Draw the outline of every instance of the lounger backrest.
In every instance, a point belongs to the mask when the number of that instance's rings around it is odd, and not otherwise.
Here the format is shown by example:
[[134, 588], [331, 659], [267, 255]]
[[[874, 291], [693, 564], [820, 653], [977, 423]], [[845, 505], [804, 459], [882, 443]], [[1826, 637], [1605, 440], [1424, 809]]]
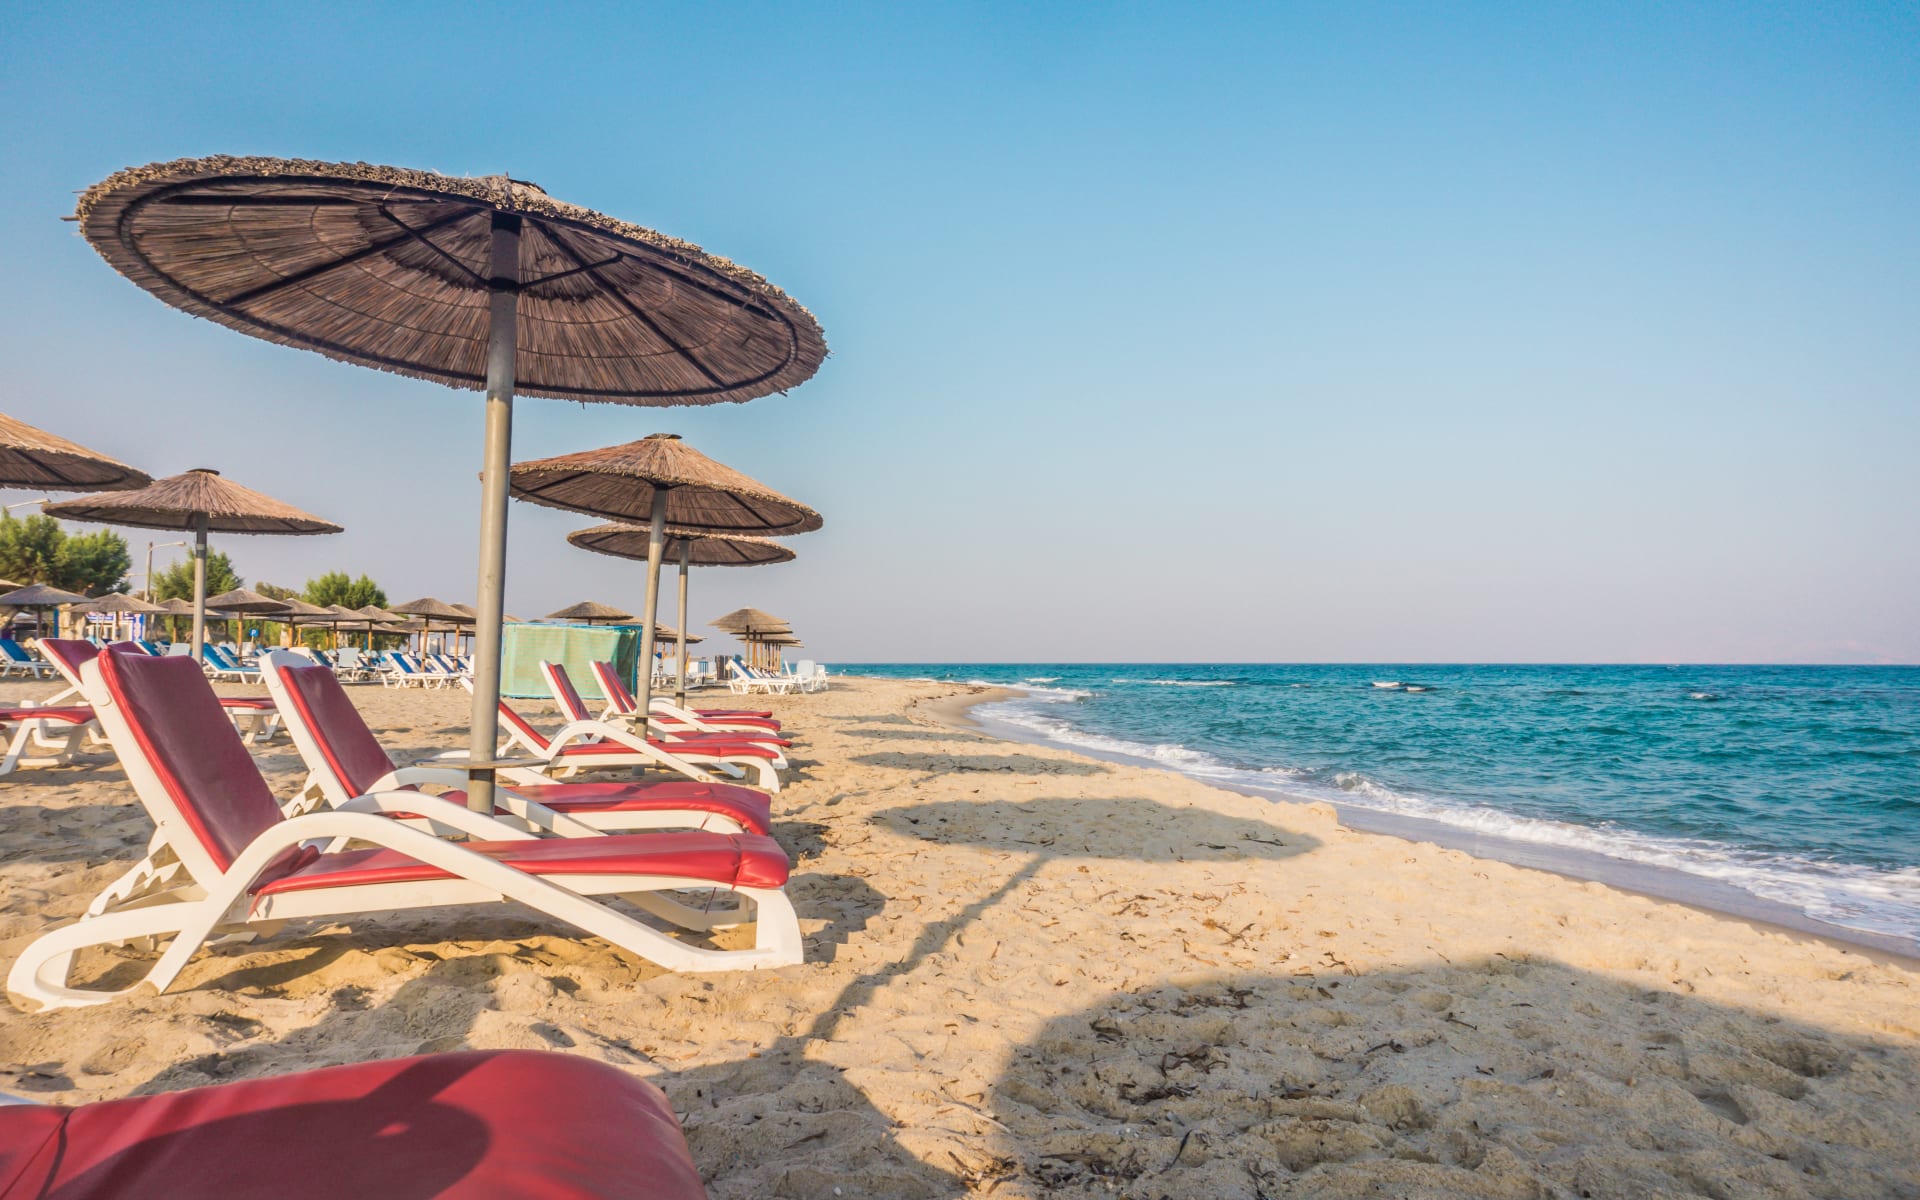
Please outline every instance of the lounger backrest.
[[84, 665], [99, 655], [101, 650], [90, 642], [77, 639], [46, 638], [39, 641], [43, 655], [69, 683], [77, 687], [81, 686], [81, 670]]
[[[83, 669], [86, 693], [142, 801], [191, 872], [202, 855], [222, 873], [254, 839], [283, 818], [275, 797], [198, 665], [190, 659], [149, 657], [112, 653], [100, 655]], [[189, 833], [195, 845], [182, 845], [182, 833]]]
[[30, 654], [21, 645], [10, 639], [0, 639], [0, 653], [4, 654], [7, 659], [17, 663], [30, 663], [34, 661]]
[[540, 665], [552, 693], [564, 716], [570, 721], [585, 721], [593, 719], [582, 697], [572, 682], [564, 665], [556, 662], [542, 661]]
[[331, 669], [302, 663], [288, 652], [273, 652], [263, 661], [263, 676], [303, 756], [311, 764], [323, 763], [332, 778], [320, 780], [334, 804], [371, 792], [374, 783], [397, 766], [376, 738]]
[[550, 748], [551, 744], [548, 738], [542, 734], [529, 723], [503, 699], [498, 706], [501, 719], [511, 725], [540, 752], [544, 753]]
[[621, 713], [632, 713], [636, 711], [637, 702], [625, 686], [613, 664], [603, 661], [594, 661], [591, 666], [597, 680], [610, 703]]

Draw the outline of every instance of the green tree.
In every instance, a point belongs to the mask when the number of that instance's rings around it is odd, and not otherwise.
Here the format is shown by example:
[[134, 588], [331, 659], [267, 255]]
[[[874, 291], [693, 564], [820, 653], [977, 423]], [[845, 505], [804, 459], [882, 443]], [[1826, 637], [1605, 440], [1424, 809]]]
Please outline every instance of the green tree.
[[43, 515], [33, 515], [22, 520], [0, 514], [0, 576], [24, 584], [54, 582], [58, 552], [66, 536], [58, 522]]
[[58, 553], [56, 561], [59, 586], [91, 596], [127, 589], [131, 559], [128, 546], [124, 538], [110, 530], [100, 530], [88, 534], [67, 536]]
[[273, 600], [286, 601], [299, 597], [299, 592], [295, 589], [288, 588], [263, 581], [255, 585], [254, 590], [261, 595]]
[[[191, 601], [193, 597], [193, 563], [190, 557], [155, 572], [153, 578], [153, 598], [156, 602], [177, 598]], [[244, 581], [233, 569], [228, 555], [220, 552], [208, 552], [206, 569], [206, 594], [215, 595], [241, 587]]]
[[357, 578], [350, 578], [344, 571], [332, 571], [307, 581], [301, 598], [310, 604], [325, 606], [336, 604], [355, 609], [371, 605], [383, 608], [387, 603], [386, 595], [376, 582], [364, 573]]
[[0, 576], [22, 583], [42, 583], [91, 596], [125, 588], [131, 560], [125, 539], [108, 529], [72, 536], [54, 519], [40, 514], [16, 521], [10, 514], [0, 516]]

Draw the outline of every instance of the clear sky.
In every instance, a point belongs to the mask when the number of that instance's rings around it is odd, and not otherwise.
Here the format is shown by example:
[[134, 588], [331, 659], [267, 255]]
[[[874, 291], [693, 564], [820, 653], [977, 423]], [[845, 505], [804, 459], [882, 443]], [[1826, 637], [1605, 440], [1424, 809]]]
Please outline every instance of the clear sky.
[[[791, 618], [820, 660], [1920, 661], [1920, 14], [1914, 5], [1065, 6], [1048, 5], [459, 5], [17, 6], [0, 41], [3, 410], [166, 475], [201, 464], [347, 526], [336, 538], [216, 538], [248, 580], [294, 585], [328, 568], [372, 572], [392, 597], [472, 600], [479, 396], [326, 361], [184, 317], [115, 275], [64, 222], [76, 193], [121, 166], [213, 152], [344, 159], [536, 180], [556, 196], [689, 239], [761, 271], [816, 312], [834, 353], [812, 383], [741, 407], [653, 409], [522, 400], [515, 457], [565, 453], [666, 431], [825, 512], [791, 566], [695, 573], [695, 625], [746, 602]], [[584, 597], [637, 605], [640, 570], [565, 546], [582, 519], [516, 504], [508, 609], [532, 616]]]

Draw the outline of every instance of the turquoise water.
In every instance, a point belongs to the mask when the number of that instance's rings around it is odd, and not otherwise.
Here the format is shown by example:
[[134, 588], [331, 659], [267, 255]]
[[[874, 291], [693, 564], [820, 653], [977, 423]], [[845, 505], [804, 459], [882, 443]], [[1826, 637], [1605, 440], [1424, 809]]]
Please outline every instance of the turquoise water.
[[1026, 698], [975, 710], [977, 715], [1059, 744], [1142, 759], [1212, 781], [1439, 821], [1481, 834], [1586, 852], [1714, 880], [1833, 924], [1920, 941], [1920, 668], [1866, 667], [900, 664], [838, 667], [844, 673], [1008, 684], [1033, 689]]

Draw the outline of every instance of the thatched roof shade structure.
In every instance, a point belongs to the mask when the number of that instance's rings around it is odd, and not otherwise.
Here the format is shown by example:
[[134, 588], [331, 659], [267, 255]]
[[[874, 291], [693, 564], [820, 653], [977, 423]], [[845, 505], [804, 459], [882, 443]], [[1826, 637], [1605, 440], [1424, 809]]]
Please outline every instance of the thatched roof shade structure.
[[164, 615], [167, 610], [163, 607], [123, 593], [110, 593], [86, 602], [79, 606], [82, 611], [94, 613], [140, 615]]
[[665, 493], [667, 524], [690, 532], [754, 535], [787, 535], [820, 529], [823, 520], [818, 512], [700, 453], [672, 434], [656, 434], [632, 443], [516, 464], [512, 467], [512, 495], [530, 502], [617, 521], [651, 521], [655, 492]]
[[116, 270], [175, 307], [258, 337], [359, 364], [463, 388], [482, 388], [487, 379], [494, 214], [518, 218], [516, 391], [522, 394], [645, 405], [744, 401], [797, 386], [815, 373], [827, 354], [822, 330], [807, 310], [761, 276], [684, 241], [551, 198], [535, 184], [499, 176], [466, 179], [369, 164], [220, 156], [155, 164], [119, 172], [84, 192], [77, 207], [81, 233]]
[[[820, 528], [822, 521], [818, 512], [700, 453], [671, 434], [657, 434], [623, 445], [518, 464], [511, 469], [512, 494], [535, 503], [623, 521], [648, 521], [648, 543], [642, 662], [650, 662], [655, 649], [659, 571], [665, 556], [665, 530], [670, 524], [692, 533], [759, 534], [804, 532]], [[651, 674], [639, 680], [638, 712], [649, 712]], [[683, 541], [683, 572], [691, 547]]]
[[45, 584], [33, 584], [0, 594], [0, 605], [18, 608], [45, 608], [85, 602], [88, 597]]
[[547, 619], [591, 623], [626, 623], [635, 620], [634, 615], [618, 608], [594, 601], [582, 601], [547, 615]]
[[329, 608], [308, 603], [296, 597], [290, 597], [282, 601], [286, 608], [282, 616], [294, 622], [323, 624], [338, 618]]
[[[362, 365], [487, 392], [475, 676], [468, 749], [476, 762], [494, 754], [505, 572], [508, 456], [514, 393], [642, 405], [704, 404], [748, 400], [804, 383], [825, 359], [825, 337], [807, 310], [755, 273], [676, 239], [553, 199], [537, 186], [503, 176], [463, 179], [359, 163], [220, 157], [162, 163], [120, 172], [85, 192], [77, 208], [81, 231], [116, 270], [176, 307], [249, 334]], [[476, 812], [492, 813], [492, 770], [471, 771], [467, 802]]]
[[710, 622], [710, 626], [733, 634], [777, 633], [791, 632], [791, 624], [784, 619], [754, 608], [749, 607], [736, 610]]
[[[664, 557], [668, 561], [681, 561], [684, 554], [688, 566], [739, 566], [764, 565], [791, 561], [797, 556], [791, 548], [765, 538], [700, 533], [668, 524], [665, 533]], [[623, 558], [645, 560], [648, 554], [649, 530], [645, 527], [619, 523], [610, 523], [579, 530], [567, 536], [569, 543], [586, 550]]]
[[237, 588], [206, 599], [206, 608], [226, 614], [280, 614], [289, 611], [290, 606], [287, 602], [273, 599], [246, 588]]
[[456, 607], [431, 596], [389, 607], [388, 611], [395, 614], [419, 617], [429, 623], [436, 622], [450, 624], [472, 624], [475, 618]]
[[158, 607], [171, 616], [189, 616], [193, 614], [194, 608], [193, 603], [176, 597], [158, 602]]
[[400, 624], [404, 619], [401, 615], [375, 605], [369, 604], [352, 611], [362, 618], [372, 621], [385, 624]]
[[[688, 573], [690, 566], [743, 566], [779, 563], [793, 560], [797, 556], [790, 548], [766, 538], [705, 533], [669, 524], [663, 527], [663, 556], [680, 564], [678, 587], [679, 621], [683, 629], [688, 620]], [[613, 556], [644, 560], [651, 554], [651, 528], [614, 522], [581, 530], [569, 535], [571, 545]], [[657, 638], [678, 643], [676, 704], [685, 707], [687, 658], [683, 647], [705, 640], [697, 635], [688, 635], [662, 624], [655, 633]]]
[[142, 487], [152, 481], [148, 474], [0, 412], [0, 487], [79, 491]]
[[43, 507], [45, 513], [65, 519], [166, 530], [192, 531], [201, 517], [208, 532], [272, 535], [306, 535], [339, 533], [342, 527], [222, 477], [216, 470], [200, 468], [155, 481], [143, 488], [60, 501]]

